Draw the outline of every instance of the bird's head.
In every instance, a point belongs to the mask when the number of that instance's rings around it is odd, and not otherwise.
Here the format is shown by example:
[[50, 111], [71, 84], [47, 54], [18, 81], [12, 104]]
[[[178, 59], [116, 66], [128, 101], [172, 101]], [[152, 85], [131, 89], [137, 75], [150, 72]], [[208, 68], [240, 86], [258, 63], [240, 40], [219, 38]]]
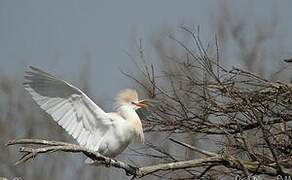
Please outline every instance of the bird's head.
[[117, 95], [116, 99], [117, 105], [120, 106], [126, 105], [130, 106], [135, 110], [142, 108], [144, 108], [148, 106], [146, 100], [138, 100], [138, 95], [136, 91], [137, 90], [127, 89], [122, 91]]

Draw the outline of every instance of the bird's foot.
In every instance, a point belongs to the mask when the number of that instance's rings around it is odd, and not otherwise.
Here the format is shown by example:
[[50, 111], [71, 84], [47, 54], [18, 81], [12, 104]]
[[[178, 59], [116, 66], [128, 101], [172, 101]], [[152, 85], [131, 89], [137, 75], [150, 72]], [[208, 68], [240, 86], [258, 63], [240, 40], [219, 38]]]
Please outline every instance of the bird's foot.
[[106, 158], [105, 160], [104, 158], [105, 165], [106, 167], [110, 167], [112, 165], [112, 161], [117, 161], [114, 159]]
[[133, 176], [137, 175], [137, 173], [139, 170], [139, 168], [134, 166], [128, 165], [130, 169], [129, 171], [126, 171], [126, 175], [129, 176], [135, 175]]

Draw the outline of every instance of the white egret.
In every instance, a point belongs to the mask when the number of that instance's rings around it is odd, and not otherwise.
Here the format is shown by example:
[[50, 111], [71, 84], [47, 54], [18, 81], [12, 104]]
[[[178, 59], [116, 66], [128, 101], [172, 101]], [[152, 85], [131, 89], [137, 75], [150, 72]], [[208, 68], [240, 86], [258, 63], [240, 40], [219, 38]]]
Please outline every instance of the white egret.
[[80, 145], [109, 157], [114, 157], [121, 153], [128, 146], [132, 140], [136, 138], [143, 143], [144, 139], [142, 124], [135, 110], [147, 106], [145, 100], [139, 101], [137, 93], [135, 90], [127, 89], [120, 92], [116, 98], [116, 108], [117, 112], [106, 113], [98, 106], [84, 93], [79, 89], [70, 84], [65, 81], [34, 67], [30, 67], [31, 71], [26, 72], [25, 79], [28, 81], [24, 83], [25, 89], [29, 92], [36, 103], [45, 111], [61, 126], [71, 135], [77, 140]]

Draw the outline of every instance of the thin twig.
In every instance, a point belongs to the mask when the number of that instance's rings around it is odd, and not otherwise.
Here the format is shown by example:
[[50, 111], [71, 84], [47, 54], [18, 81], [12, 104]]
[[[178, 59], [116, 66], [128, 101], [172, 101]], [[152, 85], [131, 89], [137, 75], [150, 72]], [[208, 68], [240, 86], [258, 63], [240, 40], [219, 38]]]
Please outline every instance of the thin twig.
[[173, 142], [188, 148], [197, 152], [205, 155], [210, 157], [214, 156], [218, 156], [218, 154], [214, 153], [204, 150], [201, 149], [190, 145], [186, 143], [179, 141], [171, 137], [169, 137], [169, 141], [170, 140]]

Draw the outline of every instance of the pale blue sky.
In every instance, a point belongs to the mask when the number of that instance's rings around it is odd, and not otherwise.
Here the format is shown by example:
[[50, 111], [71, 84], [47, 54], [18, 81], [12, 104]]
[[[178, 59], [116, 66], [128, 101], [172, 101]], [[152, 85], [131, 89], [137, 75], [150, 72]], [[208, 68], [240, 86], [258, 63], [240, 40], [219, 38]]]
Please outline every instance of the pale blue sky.
[[[272, 17], [271, 12], [276, 11], [280, 20], [278, 30], [280, 34], [290, 34], [292, 30], [292, 1], [288, 0], [235, 1], [197, 0], [149, 0], [145, 1], [133, 0], [44, 0], [0, 0], [0, 72], [10, 75], [21, 76], [27, 65], [33, 65], [58, 75], [63, 76], [70, 80], [76, 79], [76, 72], [83, 63], [86, 52], [90, 52], [91, 67], [90, 65], [92, 90], [98, 96], [105, 96], [105, 100], [109, 100], [118, 90], [128, 87], [133, 87], [130, 81], [120, 73], [119, 69], [131, 70], [131, 61], [124, 51], [133, 52], [133, 37], [147, 39], [166, 26], [179, 29], [179, 25], [186, 24], [200, 25], [206, 35], [215, 33], [210, 27], [212, 16], [216, 16], [219, 3], [226, 2], [238, 14], [248, 14], [249, 18], [263, 21]], [[292, 55], [292, 35], [284, 39], [291, 48], [287, 52], [287, 56]], [[151, 47], [148, 52], [151, 54]]]

